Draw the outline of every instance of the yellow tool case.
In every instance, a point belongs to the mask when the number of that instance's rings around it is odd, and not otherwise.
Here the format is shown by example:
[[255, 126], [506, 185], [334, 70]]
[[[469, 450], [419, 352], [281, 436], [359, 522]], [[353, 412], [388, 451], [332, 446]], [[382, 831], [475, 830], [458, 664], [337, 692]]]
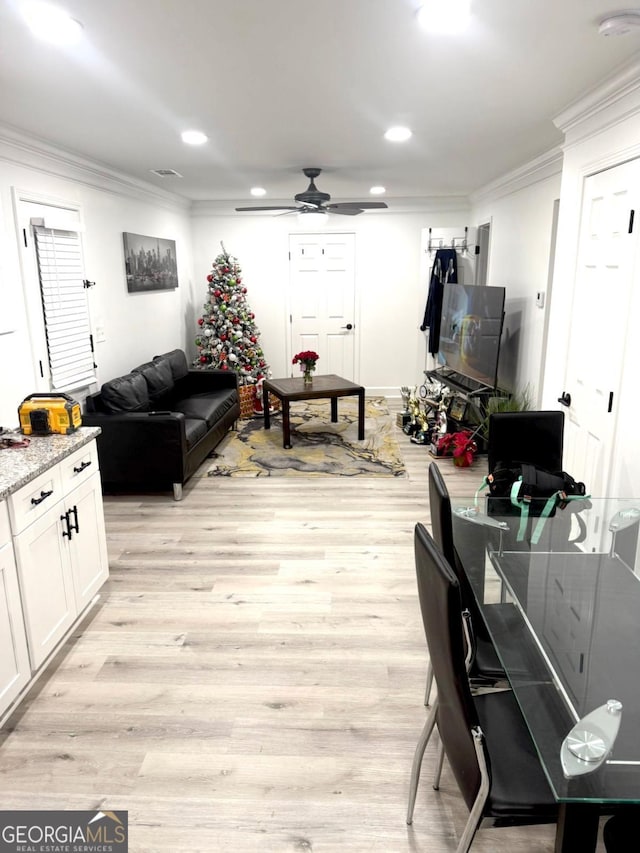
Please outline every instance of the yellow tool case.
[[65, 394], [58, 394], [34, 393], [23, 400], [18, 409], [21, 432], [26, 435], [45, 435], [56, 433], [65, 435], [74, 432], [81, 424], [81, 413], [80, 404]]

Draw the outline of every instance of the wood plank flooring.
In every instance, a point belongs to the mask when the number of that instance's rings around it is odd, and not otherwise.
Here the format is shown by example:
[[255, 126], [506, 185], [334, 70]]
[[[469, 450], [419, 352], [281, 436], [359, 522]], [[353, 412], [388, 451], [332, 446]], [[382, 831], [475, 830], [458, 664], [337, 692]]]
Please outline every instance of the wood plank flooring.
[[[439, 793], [430, 788], [436, 741], [427, 750], [413, 827], [406, 827], [405, 816], [412, 754], [424, 720], [425, 646], [416, 594], [413, 558], [413, 525], [428, 521], [427, 470], [431, 457], [397, 430], [409, 476], [395, 479], [202, 478], [187, 484], [181, 503], [167, 495], [105, 498], [111, 575], [97, 608], [66, 645], [0, 735], [0, 808], [129, 809], [130, 853], [264, 853], [361, 851], [387, 853], [452, 853], [468, 815], [447, 769]], [[552, 853], [554, 827], [480, 830], [472, 853]], [[483, 458], [462, 472], [445, 459], [440, 464], [453, 494], [473, 494], [487, 464]]]

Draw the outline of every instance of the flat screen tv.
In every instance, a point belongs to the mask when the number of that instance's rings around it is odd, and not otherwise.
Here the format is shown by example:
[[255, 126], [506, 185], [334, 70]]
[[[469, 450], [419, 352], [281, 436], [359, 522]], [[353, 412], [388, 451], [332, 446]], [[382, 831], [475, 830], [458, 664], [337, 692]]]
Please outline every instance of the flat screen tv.
[[447, 284], [444, 288], [440, 330], [438, 362], [441, 367], [447, 367], [465, 377], [492, 388], [496, 388], [500, 345], [504, 316], [505, 288], [456, 284]]

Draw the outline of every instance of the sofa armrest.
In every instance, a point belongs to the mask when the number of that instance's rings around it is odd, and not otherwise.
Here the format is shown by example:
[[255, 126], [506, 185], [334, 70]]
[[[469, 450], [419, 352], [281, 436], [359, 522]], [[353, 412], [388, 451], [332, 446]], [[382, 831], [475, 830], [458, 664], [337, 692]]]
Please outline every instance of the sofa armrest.
[[122, 413], [114, 414], [90, 413], [83, 415], [82, 423], [86, 426], [99, 426], [102, 431], [97, 440], [98, 453], [102, 479], [105, 484], [156, 482], [161, 477], [168, 482], [183, 482], [187, 447], [184, 414], [177, 412], [155, 411], [151, 412]]

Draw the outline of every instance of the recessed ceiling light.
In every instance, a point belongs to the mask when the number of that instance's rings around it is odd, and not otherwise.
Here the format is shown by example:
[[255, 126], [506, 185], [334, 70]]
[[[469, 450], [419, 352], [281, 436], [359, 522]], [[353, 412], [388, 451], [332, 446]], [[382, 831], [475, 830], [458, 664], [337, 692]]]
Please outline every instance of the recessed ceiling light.
[[260, 197], [266, 195], [266, 189], [262, 187], [253, 187], [250, 191], [251, 195], [256, 197]]
[[380, 195], [385, 193], [386, 192], [386, 188], [382, 186], [374, 186], [369, 189], [370, 194], [375, 195]]
[[467, 26], [470, 20], [470, 10], [471, 0], [425, 0], [417, 12], [417, 18], [421, 27], [430, 32], [449, 33], [459, 32]]
[[80, 22], [72, 18], [62, 9], [39, 0], [30, 0], [22, 4], [21, 10], [24, 18], [34, 35], [39, 38], [55, 44], [66, 45], [77, 43], [81, 39], [83, 27]]
[[399, 142], [408, 140], [412, 135], [411, 129], [400, 126], [390, 127], [383, 136], [389, 141]]
[[201, 145], [207, 142], [208, 138], [205, 134], [199, 131], [195, 130], [184, 131], [181, 135], [181, 138], [184, 143], [192, 145]]

